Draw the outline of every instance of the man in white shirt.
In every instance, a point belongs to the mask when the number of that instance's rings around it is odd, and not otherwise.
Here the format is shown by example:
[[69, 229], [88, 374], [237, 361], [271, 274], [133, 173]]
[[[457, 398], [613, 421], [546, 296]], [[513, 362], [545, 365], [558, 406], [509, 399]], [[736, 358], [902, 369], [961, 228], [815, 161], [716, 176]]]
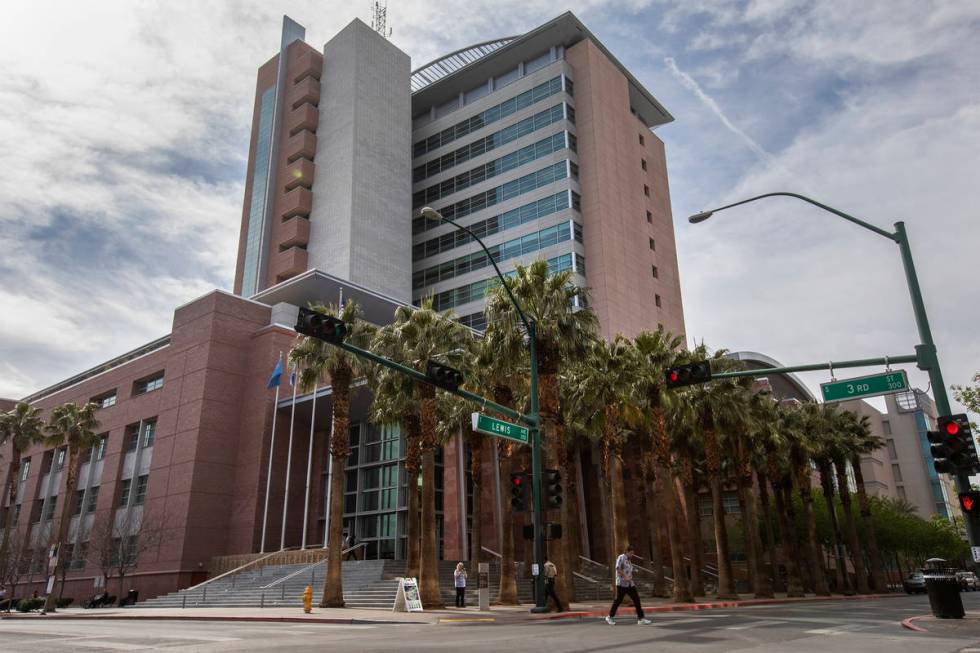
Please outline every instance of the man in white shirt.
[[623, 553], [618, 556], [615, 566], [617, 595], [605, 620], [610, 625], [615, 625], [614, 617], [619, 606], [626, 596], [630, 597], [636, 611], [639, 624], [651, 624], [650, 620], [645, 618], [638, 593], [633, 580], [633, 566], [630, 560], [634, 550], [631, 545], [627, 545]]

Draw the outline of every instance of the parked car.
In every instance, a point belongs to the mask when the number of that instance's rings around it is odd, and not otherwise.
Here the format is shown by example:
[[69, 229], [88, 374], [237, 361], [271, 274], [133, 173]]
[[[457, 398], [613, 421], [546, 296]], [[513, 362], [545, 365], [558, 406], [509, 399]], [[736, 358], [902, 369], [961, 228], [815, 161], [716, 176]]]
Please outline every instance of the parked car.
[[907, 576], [903, 581], [903, 589], [907, 594], [918, 593], [925, 593], [926, 589], [924, 575], [923, 571], [914, 571]]
[[979, 579], [973, 571], [960, 571], [956, 573], [956, 577], [962, 591], [974, 591], [980, 589], [980, 577]]

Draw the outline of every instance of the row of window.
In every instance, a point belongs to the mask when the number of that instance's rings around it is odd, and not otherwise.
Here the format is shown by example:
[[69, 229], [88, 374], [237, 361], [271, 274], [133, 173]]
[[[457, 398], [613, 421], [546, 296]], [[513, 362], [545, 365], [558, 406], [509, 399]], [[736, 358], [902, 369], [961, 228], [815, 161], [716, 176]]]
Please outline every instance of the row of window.
[[[499, 283], [498, 277], [492, 277], [433, 295], [433, 308], [438, 311], [448, 310], [454, 307], [483, 299], [489, 291]], [[569, 270], [574, 270], [585, 277], [585, 268], [584, 257], [576, 253], [570, 253], [555, 257], [547, 260], [549, 271], [553, 274]], [[504, 275], [509, 277], [515, 274], [513, 270]], [[417, 298], [414, 303], [418, 305], [422, 298]]]
[[[164, 372], [160, 371], [138, 380], [133, 383], [132, 396], [139, 396], [162, 388], [164, 383]], [[117, 404], [117, 390], [113, 389], [93, 397], [89, 401], [98, 405], [99, 408], [107, 408]]]
[[502, 119], [562, 91], [563, 87], [563, 76], [558, 76], [471, 117], [413, 144], [413, 158], [418, 157], [465, 136], [470, 133]]
[[[148, 473], [137, 477], [134, 491], [133, 479], [124, 479], [120, 481], [120, 489], [118, 507], [126, 507], [130, 505], [144, 505], [148, 483]], [[72, 515], [88, 514], [95, 512], [101, 486], [94, 486], [88, 489], [87, 494], [85, 490], [77, 490], [75, 494], [75, 500], [72, 507]], [[57, 508], [58, 496], [54, 495], [45, 500], [41, 498], [35, 500], [33, 515], [33, 523], [52, 521]], [[20, 514], [21, 504], [15, 504], [12, 523], [16, 524]]]
[[[527, 193], [551, 183], [570, 176], [574, 179], [578, 179], [578, 165], [565, 159], [542, 169], [465, 199], [440, 209], [440, 213], [446, 218], [457, 219]], [[413, 219], [413, 234], [422, 233], [439, 225], [440, 221], [422, 217]]]
[[412, 281], [414, 290], [491, 266], [491, 257], [498, 263], [537, 251], [570, 240], [573, 236], [577, 242], [583, 242], [582, 226], [572, 221], [567, 221], [499, 244], [488, 247], [489, 255], [482, 250], [413, 273]]
[[[569, 196], [571, 196], [571, 204], [580, 211], [581, 198], [573, 191], [566, 190], [475, 223], [467, 227], [481, 239], [533, 221], [568, 208], [570, 203]], [[470, 234], [461, 229], [422, 242], [413, 246], [413, 261], [418, 261], [472, 242]]]
[[426, 188], [413, 193], [413, 208], [424, 206], [474, 185], [566, 148], [576, 151], [576, 138], [567, 131], [563, 131], [524, 147], [520, 149]]
[[565, 118], [567, 109], [570, 121], [574, 123], [574, 111], [563, 102], [549, 109], [539, 112], [512, 125], [430, 161], [413, 169], [413, 183], [419, 182], [429, 177], [447, 170], [534, 132]]

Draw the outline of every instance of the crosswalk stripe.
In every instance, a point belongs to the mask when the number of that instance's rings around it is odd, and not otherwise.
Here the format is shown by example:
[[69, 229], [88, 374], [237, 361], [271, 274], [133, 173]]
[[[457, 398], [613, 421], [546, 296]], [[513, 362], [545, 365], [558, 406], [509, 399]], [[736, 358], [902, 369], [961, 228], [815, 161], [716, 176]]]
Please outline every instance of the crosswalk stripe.
[[753, 628], [787, 624], [788, 622], [784, 620], [761, 620], [759, 621], [753, 622], [736, 626], [730, 626], [724, 628], [727, 630], [743, 630]]

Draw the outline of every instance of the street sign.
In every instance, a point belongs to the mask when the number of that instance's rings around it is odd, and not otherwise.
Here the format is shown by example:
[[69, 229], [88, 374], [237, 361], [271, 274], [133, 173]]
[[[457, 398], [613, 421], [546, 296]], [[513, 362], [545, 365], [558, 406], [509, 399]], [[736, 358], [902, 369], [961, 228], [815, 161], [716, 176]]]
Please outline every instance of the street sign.
[[909, 386], [905, 370], [900, 370], [873, 375], [820, 384], [824, 401], [829, 402], [847, 400], [860, 397], [867, 397], [895, 393], [908, 390]]
[[528, 444], [529, 440], [529, 430], [525, 427], [491, 417], [475, 411], [472, 415], [472, 426], [473, 430], [489, 435], [513, 440], [522, 444]]
[[974, 562], [980, 562], [980, 546], [971, 546], [971, 550], [972, 556]]

